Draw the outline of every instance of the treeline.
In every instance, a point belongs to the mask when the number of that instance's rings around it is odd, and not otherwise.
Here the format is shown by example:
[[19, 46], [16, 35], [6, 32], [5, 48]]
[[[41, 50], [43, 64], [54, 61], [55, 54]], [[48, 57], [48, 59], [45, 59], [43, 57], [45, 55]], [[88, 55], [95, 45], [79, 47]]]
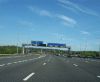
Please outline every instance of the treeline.
[[91, 57], [95, 58], [96, 57], [100, 57], [100, 52], [98, 51], [73, 51], [72, 54], [74, 54], [78, 56], [79, 57]]
[[[17, 46], [0, 46], [0, 54], [13, 54], [17, 53]], [[21, 53], [21, 47], [18, 47], [18, 53]]]

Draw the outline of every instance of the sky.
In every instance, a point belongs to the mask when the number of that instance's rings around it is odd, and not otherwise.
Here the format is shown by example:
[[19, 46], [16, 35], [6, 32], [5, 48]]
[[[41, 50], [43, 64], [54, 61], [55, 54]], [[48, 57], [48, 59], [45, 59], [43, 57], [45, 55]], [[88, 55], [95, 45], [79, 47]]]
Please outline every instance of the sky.
[[0, 0], [0, 45], [20, 45], [23, 43], [31, 43], [32, 39], [34, 41], [44, 41], [44, 43], [50, 42], [55, 43], [66, 43], [67, 46], [71, 46], [72, 48], [72, 50], [94, 50], [98, 51], [100, 46], [100, 0]]

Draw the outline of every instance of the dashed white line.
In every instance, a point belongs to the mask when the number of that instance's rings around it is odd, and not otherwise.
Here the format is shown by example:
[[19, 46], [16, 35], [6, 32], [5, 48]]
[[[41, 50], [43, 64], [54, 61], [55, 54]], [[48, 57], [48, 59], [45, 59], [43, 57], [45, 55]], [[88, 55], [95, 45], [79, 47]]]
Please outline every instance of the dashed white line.
[[30, 74], [25, 78], [22, 80], [26, 81], [36, 73], [32, 73]]
[[37, 58], [42, 58], [46, 56], [40, 56]]
[[17, 63], [19, 62], [12, 62], [16, 64]]
[[40, 58], [42, 57], [37, 57]]
[[23, 61], [18, 61], [19, 63]]
[[43, 65], [46, 65], [46, 63], [43, 63]]
[[76, 67], [79, 65], [76, 64], [72, 64]]
[[100, 78], [100, 76], [96, 76], [99, 78]]
[[5, 64], [1, 64], [0, 67], [4, 66], [5, 65], [17, 64], [18, 63], [30, 61], [35, 59], [39, 59], [40, 58], [35, 58], [33, 59], [34, 58], [26, 60], [25, 60], [13, 62], [11, 64], [10, 62]]
[[0, 65], [1, 67], [5, 65], [6, 64], [2, 64]]
[[11, 63], [7, 63], [7, 65], [13, 64]]

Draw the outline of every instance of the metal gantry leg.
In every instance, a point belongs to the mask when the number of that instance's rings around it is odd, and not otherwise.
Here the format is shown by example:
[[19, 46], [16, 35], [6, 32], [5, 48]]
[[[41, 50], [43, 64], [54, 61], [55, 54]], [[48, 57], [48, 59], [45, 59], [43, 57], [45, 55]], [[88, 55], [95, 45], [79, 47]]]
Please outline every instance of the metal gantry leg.
[[71, 48], [69, 46], [68, 51], [68, 56], [71, 56], [71, 52], [70, 54]]
[[26, 48], [22, 47], [22, 52], [23, 56], [25, 53], [25, 49]]

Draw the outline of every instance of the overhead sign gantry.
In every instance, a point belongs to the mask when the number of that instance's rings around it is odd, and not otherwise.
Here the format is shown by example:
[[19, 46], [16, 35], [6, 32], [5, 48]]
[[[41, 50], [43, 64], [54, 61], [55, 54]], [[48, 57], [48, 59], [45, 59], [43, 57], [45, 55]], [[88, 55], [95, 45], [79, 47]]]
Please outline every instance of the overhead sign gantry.
[[23, 48], [29, 48], [42, 49], [46, 49], [57, 50], [61, 50], [70, 52], [71, 47], [70, 46], [66, 46], [66, 44], [56, 43], [50, 43], [44, 44], [44, 42], [42, 41], [31, 41], [31, 44], [22, 44], [23, 50], [23, 55], [25, 53], [25, 49]]

